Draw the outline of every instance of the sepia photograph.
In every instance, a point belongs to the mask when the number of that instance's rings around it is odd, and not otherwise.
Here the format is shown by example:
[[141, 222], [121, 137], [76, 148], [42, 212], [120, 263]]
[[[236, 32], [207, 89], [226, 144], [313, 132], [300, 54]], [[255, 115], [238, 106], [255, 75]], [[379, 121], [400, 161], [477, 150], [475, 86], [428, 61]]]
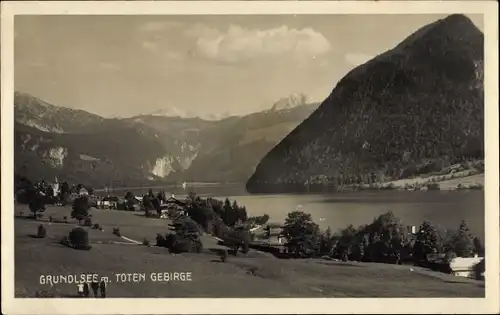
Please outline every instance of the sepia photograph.
[[[497, 3], [463, 1], [464, 10], [443, 5], [440, 10], [405, 11], [405, 3], [383, 3], [383, 9], [359, 3], [360, 12], [332, 4], [323, 11], [313, 2], [304, 14], [281, 1], [272, 9], [257, 5], [252, 13], [242, 11], [246, 6], [205, 3], [189, 14], [186, 2], [178, 14], [169, 9], [122, 13], [110, 1], [100, 13], [96, 1], [80, 14], [69, 2], [52, 3], [44, 13], [34, 14], [37, 2], [22, 4], [17, 14], [14, 0], [2, 20], [2, 274], [11, 279], [9, 298], [19, 308], [24, 298], [52, 301], [75, 299], [83, 308], [71, 310], [84, 314], [92, 301], [120, 307], [117, 298], [182, 298], [251, 299], [288, 298], [255, 305], [250, 313], [297, 312], [290, 308], [275, 310], [289, 299], [340, 298], [359, 304], [355, 298], [476, 298], [482, 312], [494, 312], [498, 295], [498, 80], [498, 29], [493, 34], [485, 11], [498, 11]], [[419, 312], [418, 304], [402, 303], [400, 311]], [[317, 312], [331, 312], [332, 300]], [[55, 308], [40, 311], [55, 314]]]

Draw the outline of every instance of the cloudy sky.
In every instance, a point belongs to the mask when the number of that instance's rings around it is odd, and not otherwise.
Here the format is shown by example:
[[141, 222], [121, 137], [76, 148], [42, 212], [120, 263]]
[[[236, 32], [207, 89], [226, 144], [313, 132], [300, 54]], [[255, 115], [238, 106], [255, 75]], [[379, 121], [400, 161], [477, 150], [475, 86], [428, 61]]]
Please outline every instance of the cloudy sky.
[[[336, 82], [352, 68], [393, 47], [415, 30], [444, 16], [440, 15], [368, 15], [210, 16], [18, 16], [15, 20], [15, 90], [29, 93], [57, 105], [83, 109], [105, 116], [129, 116], [163, 109], [181, 114], [206, 116], [212, 113], [244, 114], [270, 108], [275, 101], [292, 93], [304, 93], [313, 100], [321, 101], [330, 93]], [[483, 31], [482, 16], [469, 16], [476, 25]]]

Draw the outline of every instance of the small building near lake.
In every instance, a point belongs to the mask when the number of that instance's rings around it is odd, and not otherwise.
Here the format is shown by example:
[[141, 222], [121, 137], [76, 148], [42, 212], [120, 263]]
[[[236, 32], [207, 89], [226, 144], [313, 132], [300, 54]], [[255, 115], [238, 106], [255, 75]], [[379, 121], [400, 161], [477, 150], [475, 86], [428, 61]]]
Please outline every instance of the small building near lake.
[[474, 257], [458, 257], [451, 260], [449, 264], [452, 274], [458, 276], [476, 279], [481, 280], [482, 277], [484, 280], [484, 272], [485, 268], [484, 257], [478, 257], [477, 255]]

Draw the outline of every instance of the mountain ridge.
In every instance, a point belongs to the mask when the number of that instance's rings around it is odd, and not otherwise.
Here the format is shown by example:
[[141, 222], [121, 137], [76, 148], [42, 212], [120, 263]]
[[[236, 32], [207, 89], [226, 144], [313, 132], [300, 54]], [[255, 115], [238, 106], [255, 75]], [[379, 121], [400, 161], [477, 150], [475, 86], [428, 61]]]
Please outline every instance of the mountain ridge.
[[407, 176], [408, 170], [431, 160], [435, 163], [448, 164], [468, 156], [481, 157], [484, 145], [483, 116], [483, 35], [466, 16], [452, 15], [421, 28], [390, 50], [351, 70], [339, 81], [325, 101], [306, 119], [272, 149], [261, 161], [247, 183], [247, 190], [255, 193], [299, 190], [311, 182], [333, 186], [389, 180]]
[[[256, 157], [246, 156], [245, 162], [231, 166], [223, 163], [232, 163], [236, 161], [218, 162], [218, 171], [213, 171], [209, 174], [203, 171], [210, 166], [205, 163], [212, 163], [211, 159], [221, 155], [217, 151], [232, 150], [241, 151], [239, 141], [225, 141], [226, 135], [237, 135], [244, 138], [249, 120], [253, 115], [227, 117], [218, 121], [205, 120], [198, 117], [183, 118], [142, 115], [126, 118], [106, 118], [84, 111], [54, 105], [23, 92], [15, 92], [15, 165], [16, 173], [39, 179], [52, 178], [57, 175], [61, 180], [84, 181], [92, 185], [116, 185], [127, 184], [144, 184], [153, 181], [165, 182], [186, 180], [186, 176], [201, 181], [245, 181], [266, 149], [271, 146], [266, 142], [263, 146], [253, 147], [257, 150]], [[279, 111], [275, 113], [255, 113], [260, 117], [268, 117], [260, 126], [257, 120], [250, 124], [249, 133], [254, 129], [265, 129], [275, 121], [279, 121], [282, 115], [290, 125], [297, 124], [315, 109], [314, 105], [306, 105], [289, 113]], [[276, 142], [289, 131], [289, 127], [283, 126], [270, 135]], [[193, 163], [199, 171], [189, 170]]]

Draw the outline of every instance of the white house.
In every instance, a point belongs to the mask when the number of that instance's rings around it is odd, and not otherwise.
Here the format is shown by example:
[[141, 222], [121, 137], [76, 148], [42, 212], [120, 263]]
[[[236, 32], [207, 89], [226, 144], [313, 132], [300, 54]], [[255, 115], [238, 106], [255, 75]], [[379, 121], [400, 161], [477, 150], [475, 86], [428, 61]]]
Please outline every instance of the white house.
[[475, 266], [481, 263], [484, 259], [484, 257], [478, 257], [477, 255], [474, 257], [470, 257], [466, 258], [462, 257], [458, 257], [451, 260], [449, 265], [453, 275], [470, 278], [476, 278]]

